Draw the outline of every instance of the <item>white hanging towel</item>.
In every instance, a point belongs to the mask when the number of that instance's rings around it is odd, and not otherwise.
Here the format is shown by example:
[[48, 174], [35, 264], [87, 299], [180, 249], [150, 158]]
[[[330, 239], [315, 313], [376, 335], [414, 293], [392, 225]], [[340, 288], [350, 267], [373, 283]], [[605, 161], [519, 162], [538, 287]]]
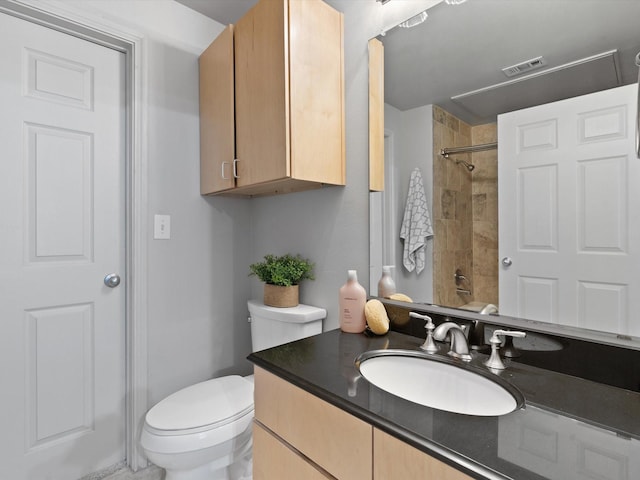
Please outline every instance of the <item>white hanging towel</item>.
[[417, 274], [421, 273], [425, 266], [426, 248], [426, 242], [428, 238], [433, 236], [433, 231], [421, 173], [420, 168], [415, 168], [411, 174], [409, 187], [400, 234], [400, 238], [404, 240], [403, 257], [403, 264], [407, 271], [411, 272], [415, 269]]

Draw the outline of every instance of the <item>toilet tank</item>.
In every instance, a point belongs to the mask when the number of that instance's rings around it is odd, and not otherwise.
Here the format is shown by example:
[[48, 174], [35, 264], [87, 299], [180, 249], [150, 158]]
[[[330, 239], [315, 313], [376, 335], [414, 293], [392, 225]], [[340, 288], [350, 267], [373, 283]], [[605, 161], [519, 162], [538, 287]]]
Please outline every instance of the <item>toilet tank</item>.
[[301, 304], [295, 307], [283, 308], [273, 307], [264, 305], [262, 301], [256, 300], [249, 300], [248, 305], [251, 321], [252, 349], [258, 351], [321, 333], [322, 329], [322, 321], [326, 316], [326, 310], [322, 308]]

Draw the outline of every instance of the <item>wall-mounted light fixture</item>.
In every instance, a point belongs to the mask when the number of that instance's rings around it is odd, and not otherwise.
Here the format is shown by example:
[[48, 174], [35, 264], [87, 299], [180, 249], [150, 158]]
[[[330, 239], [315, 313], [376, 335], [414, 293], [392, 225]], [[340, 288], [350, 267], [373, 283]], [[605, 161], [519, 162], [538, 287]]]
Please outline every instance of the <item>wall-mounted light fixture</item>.
[[403, 22], [397, 25], [401, 28], [411, 28], [416, 26], [422, 23], [427, 19], [428, 15], [426, 11], [423, 11]]

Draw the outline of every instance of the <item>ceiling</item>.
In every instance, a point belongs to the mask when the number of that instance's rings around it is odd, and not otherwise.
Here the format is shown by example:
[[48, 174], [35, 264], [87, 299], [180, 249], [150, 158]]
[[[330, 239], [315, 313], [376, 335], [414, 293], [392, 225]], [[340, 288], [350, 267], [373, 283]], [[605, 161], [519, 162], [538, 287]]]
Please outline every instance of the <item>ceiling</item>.
[[175, 0], [178, 2], [206, 16], [211, 18], [224, 25], [234, 23], [255, 4], [258, 0]]
[[[439, 4], [428, 10], [429, 16], [424, 23], [410, 29], [395, 28], [380, 38], [385, 46], [385, 101], [402, 110], [433, 103], [442, 107], [471, 124], [495, 121], [496, 114], [638, 81], [638, 71], [634, 59], [640, 48], [640, 0], [469, 0], [461, 5]], [[547, 64], [539, 69], [510, 79], [500, 70], [543, 55]], [[584, 61], [589, 57], [613, 50], [617, 51], [601, 60]], [[576, 64], [568, 68], [559, 68], [568, 64]]]
[[[428, 104], [437, 104], [470, 124], [493, 122], [499, 113], [634, 82], [638, 80], [638, 70], [633, 59], [640, 50], [640, 0], [469, 0], [461, 5], [448, 5], [442, 2], [429, 9], [427, 21], [411, 29], [393, 28], [380, 37], [385, 46], [385, 101], [402, 111]], [[223, 24], [234, 23], [258, 0], [176, 0], [181, 3]], [[537, 70], [509, 78], [500, 70], [540, 56], [544, 57], [546, 65]], [[610, 54], [592, 61], [584, 60], [606, 52]], [[400, 0], [391, 0], [384, 8]]]

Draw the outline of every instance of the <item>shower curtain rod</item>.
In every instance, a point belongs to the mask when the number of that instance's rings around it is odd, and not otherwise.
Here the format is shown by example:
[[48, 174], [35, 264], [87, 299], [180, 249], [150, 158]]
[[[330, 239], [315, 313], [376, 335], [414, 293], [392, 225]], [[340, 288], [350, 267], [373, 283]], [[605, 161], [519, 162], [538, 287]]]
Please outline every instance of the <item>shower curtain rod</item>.
[[440, 154], [447, 159], [450, 154], [466, 153], [482, 151], [487, 150], [496, 149], [498, 145], [496, 141], [492, 143], [483, 144], [471, 146], [458, 147], [446, 148], [441, 149]]

